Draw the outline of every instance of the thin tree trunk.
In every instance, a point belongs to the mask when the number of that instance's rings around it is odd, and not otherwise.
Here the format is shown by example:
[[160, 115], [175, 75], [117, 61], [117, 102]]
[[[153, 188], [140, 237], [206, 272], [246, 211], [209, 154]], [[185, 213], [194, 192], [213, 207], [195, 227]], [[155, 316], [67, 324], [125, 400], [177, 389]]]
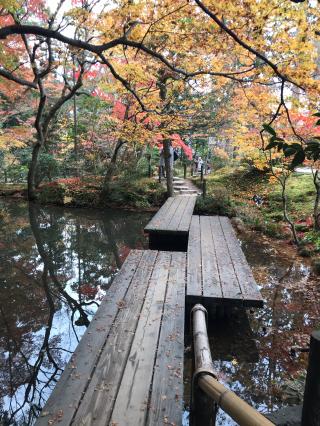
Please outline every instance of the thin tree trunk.
[[36, 199], [36, 191], [35, 193], [36, 188], [35, 181], [37, 169], [38, 160], [41, 147], [41, 145], [38, 141], [34, 146], [32, 152], [32, 156], [29, 167], [27, 183], [28, 183], [28, 200], [32, 200]]
[[299, 246], [299, 240], [297, 236], [295, 226], [294, 224], [289, 217], [287, 210], [287, 204], [286, 185], [287, 177], [284, 177], [284, 179], [279, 181], [281, 182], [280, 183], [282, 188], [282, 194], [281, 192], [282, 199], [283, 213], [285, 221], [289, 224], [293, 237], [294, 243]]
[[313, 174], [313, 180], [316, 191], [316, 197], [314, 203], [313, 215], [314, 217], [314, 229], [318, 231], [320, 230], [320, 181], [319, 170], [316, 170]]
[[108, 191], [109, 191], [109, 188], [112, 177], [113, 177], [116, 166], [116, 163], [119, 151], [122, 146], [125, 142], [121, 140], [118, 140], [112, 156], [110, 160], [104, 180], [104, 189]]
[[173, 169], [171, 165], [172, 163], [170, 150], [171, 144], [170, 140], [167, 139], [163, 141], [163, 147], [164, 157], [165, 161], [166, 175], [167, 193], [168, 197], [174, 196], [173, 183]]
[[[76, 169], [76, 175], [78, 178], [79, 174], [79, 170], [78, 165], [79, 156], [78, 135], [78, 126], [77, 107], [76, 96], [73, 96], [73, 118], [74, 124], [73, 128], [74, 146], [74, 150]], [[75, 65], [74, 56], [72, 57], [73, 65], [73, 85], [75, 86], [76, 82], [75, 73]]]

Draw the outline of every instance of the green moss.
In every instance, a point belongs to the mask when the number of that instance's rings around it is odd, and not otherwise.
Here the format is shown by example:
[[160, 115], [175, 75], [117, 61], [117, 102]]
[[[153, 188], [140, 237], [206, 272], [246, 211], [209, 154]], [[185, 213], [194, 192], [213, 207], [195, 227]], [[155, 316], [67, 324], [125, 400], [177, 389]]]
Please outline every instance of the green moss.
[[39, 189], [38, 194], [39, 201], [44, 204], [48, 203], [79, 207], [95, 207], [100, 208], [105, 207], [111, 204], [114, 206], [128, 208], [147, 209], [161, 205], [165, 200], [166, 196], [166, 192], [162, 185], [153, 179], [143, 178], [138, 178], [129, 180], [121, 179], [112, 181], [108, 193], [103, 192], [101, 182], [94, 179], [85, 179], [74, 178], [70, 179], [65, 179], [44, 185]]
[[[283, 219], [281, 188], [279, 184], [270, 183], [270, 177], [268, 173], [255, 170], [249, 170], [243, 167], [235, 169], [226, 167], [206, 177], [207, 183], [207, 200], [198, 202], [197, 207], [199, 213], [236, 215], [253, 228], [260, 230], [273, 237], [279, 238], [288, 237], [285, 227], [281, 226]], [[309, 222], [312, 215], [315, 192], [311, 175], [304, 175], [295, 173], [289, 179], [287, 185], [288, 211], [290, 216], [297, 224], [298, 232], [303, 233], [310, 231], [310, 225], [300, 222], [305, 221]], [[252, 201], [255, 193], [263, 198], [263, 206], [258, 206]], [[194, 183], [201, 187], [200, 178], [193, 178]], [[312, 243], [317, 247], [317, 238], [312, 236]], [[217, 197], [217, 193], [224, 193], [223, 197]]]

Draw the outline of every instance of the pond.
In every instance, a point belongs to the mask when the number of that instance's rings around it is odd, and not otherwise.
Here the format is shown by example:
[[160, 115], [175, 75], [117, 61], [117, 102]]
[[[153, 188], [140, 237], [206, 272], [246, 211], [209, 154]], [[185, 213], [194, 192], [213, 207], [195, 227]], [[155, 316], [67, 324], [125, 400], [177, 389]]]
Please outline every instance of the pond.
[[150, 214], [141, 214], [110, 210], [103, 212], [80, 209], [64, 209], [56, 207], [42, 207], [22, 202], [0, 200], [0, 260], [0, 425], [32, 425], [50, 394], [64, 367], [89, 323], [113, 278], [121, 266], [131, 248], [143, 248], [147, 246], [143, 228], [150, 218]]
[[[301, 403], [304, 387], [305, 370], [307, 366], [309, 337], [312, 330], [320, 325], [320, 278], [313, 275], [307, 260], [297, 256], [295, 248], [287, 241], [272, 240], [259, 233], [252, 232], [238, 236], [243, 249], [265, 301], [265, 307], [245, 312], [235, 311], [229, 317], [217, 318], [209, 323], [210, 343], [215, 370], [220, 381], [262, 413], [272, 413], [283, 407]], [[231, 426], [237, 424], [220, 409], [217, 419], [217, 425]], [[185, 370], [190, 372], [191, 354], [185, 360]], [[190, 391], [187, 382], [185, 399], [188, 400]]]
[[[147, 248], [147, 242], [142, 230], [152, 215], [109, 210], [105, 212], [81, 209], [64, 209], [56, 207], [45, 207], [16, 201], [0, 200], [0, 405], [0, 425], [32, 425], [53, 389], [71, 355], [98, 307], [113, 278], [121, 266], [131, 248]], [[209, 329], [214, 365], [220, 380], [261, 412], [272, 412], [285, 405], [299, 403], [304, 380], [299, 378], [306, 366], [309, 334], [319, 323], [320, 280], [313, 276], [307, 261], [296, 256], [296, 250], [286, 242], [273, 240], [255, 232], [238, 236], [266, 303], [264, 308], [245, 313], [238, 310], [229, 316], [210, 320]], [[188, 404], [190, 392], [191, 350], [187, 339], [185, 363], [185, 401], [184, 424], [188, 426]], [[236, 424], [220, 411], [216, 424], [227, 425]]]

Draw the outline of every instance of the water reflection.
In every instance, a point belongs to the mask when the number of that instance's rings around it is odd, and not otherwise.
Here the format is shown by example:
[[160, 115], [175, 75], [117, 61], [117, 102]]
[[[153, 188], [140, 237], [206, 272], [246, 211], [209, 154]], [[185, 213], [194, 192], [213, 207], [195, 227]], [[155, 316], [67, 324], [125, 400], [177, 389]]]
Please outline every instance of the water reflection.
[[131, 248], [142, 248], [146, 245], [142, 229], [150, 215], [140, 214], [131, 214], [115, 211], [104, 213], [81, 210], [64, 210], [56, 207], [44, 208], [33, 204], [5, 202], [1, 201], [0, 229], [0, 274], [1, 278], [0, 299], [0, 425], [29, 425], [33, 423], [55, 385], [65, 365], [89, 323], [112, 280]]
[[[266, 238], [257, 232], [241, 237], [243, 249], [266, 302], [265, 307], [248, 313], [249, 325], [241, 312], [236, 312], [230, 318], [216, 319], [209, 326], [211, 349], [214, 361], [214, 366], [220, 381], [261, 412], [270, 413], [287, 405], [293, 405], [301, 402], [301, 392], [303, 388], [303, 374], [307, 365], [308, 353], [304, 352], [308, 345], [310, 332], [319, 325], [320, 292], [319, 279], [312, 275], [307, 260], [297, 257], [295, 249], [283, 241], [279, 242]], [[221, 409], [217, 418], [217, 424], [226, 426], [237, 425]], [[186, 371], [190, 370], [191, 358], [186, 360]], [[189, 391], [186, 387], [186, 400], [189, 400]]]

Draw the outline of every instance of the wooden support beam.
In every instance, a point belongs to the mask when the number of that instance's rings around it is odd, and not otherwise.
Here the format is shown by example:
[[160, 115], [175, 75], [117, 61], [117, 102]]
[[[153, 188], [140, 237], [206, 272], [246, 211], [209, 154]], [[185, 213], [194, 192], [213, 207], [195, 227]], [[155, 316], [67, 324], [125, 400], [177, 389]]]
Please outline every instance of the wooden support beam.
[[301, 426], [315, 426], [320, 424], [320, 329], [312, 332], [310, 339], [310, 345], [309, 360], [306, 381], [305, 387], [303, 407], [302, 414], [302, 419]]
[[235, 420], [241, 426], [272, 426], [274, 424], [240, 398], [233, 392], [217, 381], [215, 376], [207, 333], [206, 320], [206, 310], [202, 305], [198, 304], [192, 310], [193, 337], [195, 370], [193, 381], [192, 404], [192, 426], [210, 426], [215, 424], [215, 417], [216, 411], [214, 403], [216, 404]]

